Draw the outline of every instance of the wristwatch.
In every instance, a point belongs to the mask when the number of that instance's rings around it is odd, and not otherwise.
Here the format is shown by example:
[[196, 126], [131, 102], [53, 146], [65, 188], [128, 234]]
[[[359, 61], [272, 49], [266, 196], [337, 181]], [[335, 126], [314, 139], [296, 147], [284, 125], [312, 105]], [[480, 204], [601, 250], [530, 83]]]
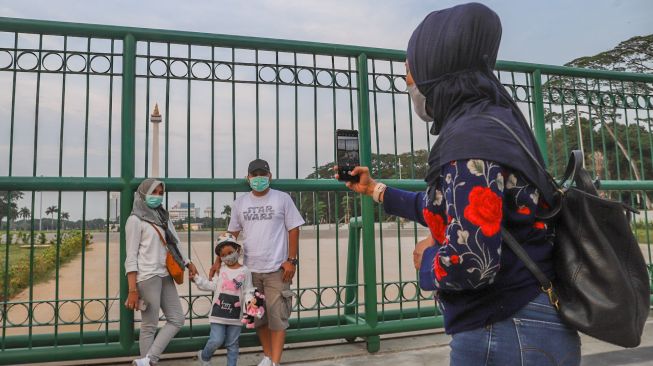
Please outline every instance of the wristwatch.
[[296, 258], [287, 258], [288, 263], [289, 262], [295, 266], [299, 265], [298, 264], [298, 259]]

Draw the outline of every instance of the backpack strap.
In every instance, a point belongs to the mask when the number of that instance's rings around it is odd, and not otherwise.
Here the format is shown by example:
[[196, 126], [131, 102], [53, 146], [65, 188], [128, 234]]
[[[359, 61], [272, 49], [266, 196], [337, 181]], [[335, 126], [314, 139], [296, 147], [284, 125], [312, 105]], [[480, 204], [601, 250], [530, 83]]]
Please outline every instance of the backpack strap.
[[559, 184], [543, 166], [542, 166], [538, 160], [526, 146], [519, 136], [504, 122], [497, 118], [491, 115], [482, 113], [477, 115], [484, 118], [485, 118], [498, 124], [508, 131], [524, 151], [529, 159], [541, 172], [545, 174], [556, 191], [559, 191], [568, 184], [575, 181], [579, 171], [582, 169], [583, 155], [580, 150], [573, 150], [570, 155], [568, 164], [566, 170]]
[[[502, 225], [501, 230], [503, 241], [524, 264], [527, 268], [534, 276], [540, 284], [541, 290], [547, 294], [552, 305], [559, 310], [559, 304], [557, 296], [553, 288], [552, 281], [543, 273], [539, 267], [530, 257], [526, 251], [506, 228]], [[564, 193], [560, 186], [550, 174], [540, 163], [515, 132], [509, 126], [499, 119], [493, 116], [486, 114], [479, 114], [479, 116], [490, 120], [498, 124], [508, 131], [522, 148], [533, 164], [544, 173], [549, 181], [558, 192]], [[582, 167], [583, 155], [579, 150], [573, 150], [562, 183], [573, 182], [579, 171], [580, 173]], [[552, 217], [556, 215], [560, 207], [558, 207], [551, 216]]]

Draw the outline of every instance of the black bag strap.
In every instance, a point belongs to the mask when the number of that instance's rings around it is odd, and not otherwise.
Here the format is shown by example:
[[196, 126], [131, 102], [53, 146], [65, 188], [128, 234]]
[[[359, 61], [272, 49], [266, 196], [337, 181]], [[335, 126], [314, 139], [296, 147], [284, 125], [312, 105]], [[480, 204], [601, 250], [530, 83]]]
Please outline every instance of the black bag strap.
[[561, 181], [558, 183], [544, 167], [540, 163], [538, 160], [526, 146], [519, 136], [504, 122], [494, 116], [487, 114], [478, 114], [478, 116], [488, 119], [498, 124], [508, 131], [524, 151], [534, 165], [545, 174], [549, 181], [553, 186], [555, 191], [560, 191], [563, 187], [567, 187], [567, 185], [576, 180], [578, 173], [582, 168], [583, 158], [583, 153], [579, 150], [573, 150], [570, 155], [568, 165]]
[[[545, 174], [556, 191], [563, 192], [561, 185], [575, 181], [579, 172], [582, 172], [582, 166], [583, 156], [581, 151], [576, 150], [572, 151], [564, 176], [559, 185], [550, 174], [540, 163], [515, 132], [504, 122], [493, 116], [485, 114], [479, 114], [479, 116], [486, 118], [500, 125], [508, 131], [522, 148], [533, 164]], [[534, 276], [540, 284], [541, 290], [547, 294], [552, 305], [559, 309], [558, 299], [553, 288], [551, 280], [546, 276], [535, 262], [530, 257], [526, 251], [506, 228], [502, 226], [501, 231], [503, 240], [513, 252], [524, 264], [527, 268]], [[551, 215], [551, 217], [558, 213], [559, 208]], [[588, 176], [587, 172], [583, 172]]]
[[540, 284], [541, 290], [547, 294], [552, 305], [558, 309], [559, 307], [557, 295], [555, 294], [551, 280], [543, 273], [539, 267], [530, 257], [526, 251], [517, 241], [511, 233], [502, 225], [501, 230], [503, 240], [514, 253], [524, 264], [535, 277]]
[[546, 275], [542, 272], [537, 264], [533, 261], [525, 250], [517, 241], [514, 237], [506, 228], [502, 227], [501, 231], [504, 242], [508, 245], [518, 258], [522, 260], [526, 266], [533, 274], [536, 278], [542, 287], [546, 288], [550, 286], [551, 282]]

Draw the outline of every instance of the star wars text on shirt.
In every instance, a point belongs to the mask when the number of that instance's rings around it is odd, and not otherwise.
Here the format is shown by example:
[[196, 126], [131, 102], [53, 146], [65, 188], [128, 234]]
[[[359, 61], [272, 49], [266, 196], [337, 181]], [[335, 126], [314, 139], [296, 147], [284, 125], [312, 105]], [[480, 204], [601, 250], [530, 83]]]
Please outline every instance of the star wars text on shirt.
[[243, 211], [243, 216], [246, 221], [252, 221], [271, 220], [273, 217], [275, 212], [274, 211], [273, 206], [269, 205], [267, 206], [253, 207], [249, 207]]

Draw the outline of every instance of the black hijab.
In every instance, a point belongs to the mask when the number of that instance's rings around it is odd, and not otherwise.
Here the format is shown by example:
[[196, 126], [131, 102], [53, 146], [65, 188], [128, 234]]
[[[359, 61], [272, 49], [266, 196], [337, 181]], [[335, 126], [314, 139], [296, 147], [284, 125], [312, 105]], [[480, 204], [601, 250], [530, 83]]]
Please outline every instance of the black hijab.
[[439, 135], [429, 154], [429, 170], [425, 179], [430, 188], [436, 185], [442, 166], [450, 161], [473, 158], [493, 161], [521, 172], [531, 183], [535, 184], [550, 205], [553, 201], [553, 191], [545, 174], [530, 162], [521, 147], [503, 127], [485, 118], [479, 117], [481, 113], [496, 117], [509, 126], [521, 139], [544, 167], [544, 162], [534, 136], [524, 117], [516, 104], [492, 71], [496, 62], [501, 36], [501, 25], [498, 15], [482, 4], [470, 3], [430, 13], [415, 30], [410, 39], [407, 50], [407, 60], [411, 74], [421, 93], [425, 95], [428, 109], [434, 119], [431, 134]]

